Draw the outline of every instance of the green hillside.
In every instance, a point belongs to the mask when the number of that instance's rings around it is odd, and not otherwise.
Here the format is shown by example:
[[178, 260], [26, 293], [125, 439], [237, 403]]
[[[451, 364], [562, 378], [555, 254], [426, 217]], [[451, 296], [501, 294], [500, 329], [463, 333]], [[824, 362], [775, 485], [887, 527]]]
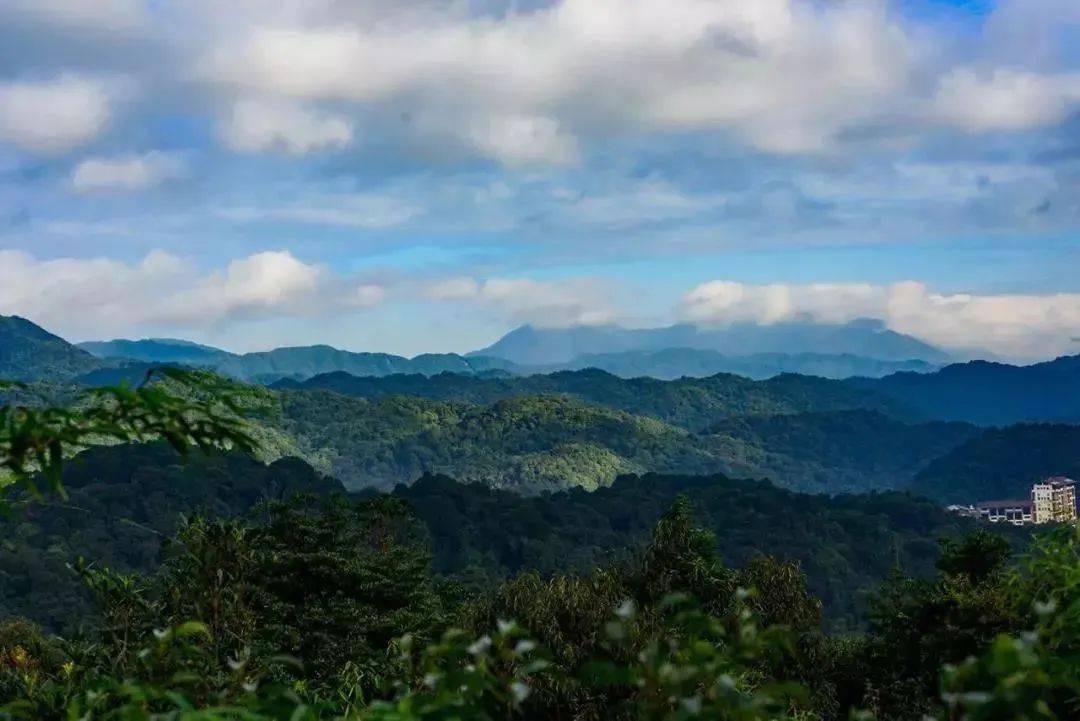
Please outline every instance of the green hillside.
[[1026, 366], [1019, 366], [981, 361], [950, 365], [933, 374], [899, 373], [879, 379], [851, 379], [845, 382], [850, 386], [871, 391], [903, 404], [926, 417], [941, 420], [963, 421], [984, 425], [1001, 425], [1029, 422], [1080, 423], [1080, 356], [1066, 356], [1055, 360]]
[[912, 418], [901, 402], [837, 381], [814, 377], [785, 374], [763, 381], [754, 381], [737, 375], [721, 374], [705, 378], [684, 378], [668, 381], [651, 378], [626, 379], [595, 369], [522, 377], [487, 378], [448, 374], [426, 377], [418, 375], [394, 375], [382, 378], [362, 377], [339, 373], [318, 376], [302, 383], [279, 383], [282, 388], [319, 388], [353, 396], [374, 398], [398, 395], [416, 396], [447, 401], [464, 401], [484, 404], [522, 395], [564, 394], [631, 413], [649, 416], [694, 431], [702, 431], [729, 417], [748, 414], [759, 415], [844, 410], [863, 408], [879, 410], [901, 418]]
[[1029, 498], [1032, 483], [1050, 476], [1063, 475], [1080, 480], [1080, 426], [1055, 424], [1024, 424], [1003, 428], [990, 429], [974, 437], [932, 462], [915, 477], [911, 486], [913, 491], [945, 503], [974, 503], [979, 501]]
[[[717, 547], [727, 562], [740, 566], [761, 552], [800, 562], [834, 623], [854, 624], [861, 615], [865, 593], [883, 579], [898, 558], [906, 571], [923, 576], [933, 571], [938, 536], [958, 533], [969, 525], [927, 501], [896, 493], [831, 498], [789, 492], [759, 481], [738, 481], [720, 475], [698, 477], [651, 475], [620, 477], [613, 486], [590, 493], [577, 490], [532, 498], [433, 475], [394, 491], [427, 527], [437, 570], [466, 579], [496, 579], [528, 568], [550, 573], [572, 569], [585, 570], [639, 547], [657, 519], [681, 493], [688, 497], [700, 522], [716, 533]], [[326, 495], [342, 489], [339, 483], [321, 476], [296, 458], [267, 465], [237, 454], [181, 458], [163, 443], [96, 448], [75, 457], [64, 473], [69, 498], [24, 504], [15, 493], [17, 512], [0, 522], [7, 543], [0, 550], [0, 613], [30, 616], [52, 628], [69, 627], [71, 620], [89, 612], [88, 598], [68, 566], [79, 557], [117, 569], [150, 571], [159, 565], [169, 552], [164, 540], [175, 532], [183, 517], [199, 512], [218, 518], [245, 514], [262, 500], [288, 497], [299, 491]]]
[[[299, 453], [352, 488], [372, 487], [388, 489], [399, 483], [410, 483], [424, 473], [443, 473], [465, 481], [531, 494], [577, 487], [591, 490], [607, 485], [622, 473], [726, 473], [741, 477], [765, 477], [784, 487], [811, 492], [855, 492], [905, 487], [917, 470], [975, 432], [964, 424], [906, 424], [870, 410], [740, 417], [722, 422], [699, 434], [674, 424], [566, 395], [514, 396], [488, 403], [436, 400], [415, 396], [351, 397], [328, 391], [284, 390], [271, 397], [272, 409], [259, 423], [283, 447]], [[675, 407], [672, 412], [690, 420], [689, 409]]]
[[447, 477], [425, 477], [408, 488], [398, 488], [394, 494], [406, 499], [431, 532], [437, 568], [445, 572], [468, 572], [474, 575], [514, 573], [526, 568], [548, 573], [572, 567], [587, 569], [616, 553], [633, 550], [680, 493], [688, 498], [700, 523], [715, 534], [718, 549], [729, 564], [741, 566], [760, 553], [798, 561], [807, 574], [812, 592], [823, 600], [826, 613], [836, 624], [854, 624], [864, 614], [866, 594], [883, 580], [896, 565], [911, 575], [929, 575], [938, 556], [938, 538], [959, 534], [973, 527], [972, 522], [950, 514], [933, 502], [902, 493], [889, 493], [832, 497], [794, 493], [760, 481], [731, 479], [720, 475], [692, 477], [650, 474], [620, 477], [612, 486], [590, 493], [575, 490], [548, 496], [528, 498], [473, 485], [462, 485]]
[[[724, 421], [710, 429], [710, 435], [717, 440], [724, 439], [722, 447], [733, 466], [751, 469], [749, 475], [768, 478], [782, 486], [801, 490], [834, 493], [908, 487], [913, 476], [927, 464], [977, 434], [979, 430], [970, 424], [937, 422], [920, 424], [906, 424], [874, 411], [853, 410], [822, 413], [788, 414], [768, 416], [741, 416]], [[738, 453], [748, 451], [754, 455], [740, 458]]]
[[30, 617], [53, 628], [72, 627], [93, 608], [85, 587], [68, 566], [79, 557], [123, 571], [154, 569], [163, 560], [163, 541], [173, 534], [184, 517], [200, 511], [217, 517], [242, 514], [263, 499], [286, 497], [298, 492], [330, 493], [342, 486], [320, 476], [298, 459], [283, 459], [267, 466], [240, 454], [208, 456], [199, 454], [183, 459], [164, 443], [91, 448], [70, 461], [62, 477], [69, 499], [32, 500], [15, 490], [7, 493], [14, 509], [0, 523], [5, 543], [0, 546], [0, 616], [19, 615]]
[[51, 381], [66, 380], [99, 367], [102, 363], [91, 355], [25, 319], [17, 316], [0, 316], [0, 379], [23, 381]]

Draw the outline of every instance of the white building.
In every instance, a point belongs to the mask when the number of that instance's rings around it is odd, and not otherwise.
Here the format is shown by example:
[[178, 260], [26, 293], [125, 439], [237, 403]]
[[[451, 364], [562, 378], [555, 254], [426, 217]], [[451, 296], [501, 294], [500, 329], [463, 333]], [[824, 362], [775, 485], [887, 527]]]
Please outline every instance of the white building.
[[1060, 522], [1076, 522], [1077, 516], [1075, 481], [1060, 476], [1049, 478], [1034, 485], [1032, 491], [1033, 519], [1035, 523]]
[[1015, 525], [1026, 525], [1034, 522], [1033, 502], [1026, 500], [1004, 500], [1002, 501], [990, 501], [978, 503], [976, 507], [978, 514], [983, 518], [993, 523], [1009, 523]]

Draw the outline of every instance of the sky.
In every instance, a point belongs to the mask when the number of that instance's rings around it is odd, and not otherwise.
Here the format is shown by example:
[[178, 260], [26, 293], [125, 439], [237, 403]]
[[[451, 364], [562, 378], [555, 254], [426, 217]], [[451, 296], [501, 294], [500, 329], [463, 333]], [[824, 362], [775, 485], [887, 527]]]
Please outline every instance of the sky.
[[1080, 3], [1075, 0], [754, 0], [274, 0], [1, 0], [0, 5], [0, 313], [23, 315], [72, 340], [159, 336], [182, 337], [240, 351], [313, 343], [405, 354], [473, 351], [524, 322], [551, 328], [612, 323], [636, 327], [801, 320], [834, 324], [865, 316], [956, 353], [1027, 361], [1080, 352]]

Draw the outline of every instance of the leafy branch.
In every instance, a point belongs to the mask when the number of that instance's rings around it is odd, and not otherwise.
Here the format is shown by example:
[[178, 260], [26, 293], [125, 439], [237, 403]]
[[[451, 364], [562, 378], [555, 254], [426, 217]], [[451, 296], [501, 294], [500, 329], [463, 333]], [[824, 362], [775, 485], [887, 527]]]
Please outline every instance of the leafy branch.
[[[138, 386], [121, 385], [87, 390], [75, 405], [69, 408], [51, 407], [37, 408], [10, 402], [0, 407], [0, 469], [34, 496], [41, 496], [34, 479], [40, 472], [54, 492], [66, 498], [61, 480], [64, 459], [87, 445], [145, 441], [163, 439], [183, 455], [194, 449], [204, 452], [235, 449], [247, 452], [255, 451], [256, 443], [244, 421], [244, 410], [233, 386], [210, 373], [169, 368], [157, 368], [149, 371]], [[0, 381], [0, 391], [21, 388], [21, 384]]]

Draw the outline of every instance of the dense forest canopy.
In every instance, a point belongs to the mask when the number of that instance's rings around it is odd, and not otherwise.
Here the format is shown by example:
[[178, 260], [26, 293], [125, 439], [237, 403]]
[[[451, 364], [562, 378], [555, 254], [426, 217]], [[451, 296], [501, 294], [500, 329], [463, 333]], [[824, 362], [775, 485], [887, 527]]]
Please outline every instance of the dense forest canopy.
[[[896, 566], [917, 577], [933, 572], [939, 538], [957, 536], [973, 527], [972, 522], [949, 514], [933, 502], [898, 493], [829, 497], [791, 493], [763, 481], [736, 480], [721, 476], [622, 476], [610, 487], [591, 493], [580, 490], [530, 497], [438, 476], [425, 476], [410, 486], [398, 486], [391, 495], [404, 501], [423, 528], [433, 550], [433, 570], [468, 584], [482, 584], [532, 569], [545, 574], [590, 570], [613, 558], [628, 556], [642, 543], [653, 524], [680, 495], [685, 496], [701, 525], [715, 533], [718, 553], [727, 563], [743, 565], [762, 553], [801, 564], [831, 626], [858, 627], [865, 610], [866, 595]], [[7, 542], [0, 555], [0, 612], [27, 616], [51, 629], [65, 628], [88, 613], [87, 597], [69, 566], [82, 557], [122, 571], [153, 572], [168, 555], [167, 539], [186, 516], [247, 517], [262, 502], [304, 492], [324, 496], [345, 492], [340, 483], [321, 476], [300, 459], [282, 459], [267, 466], [242, 454], [182, 457], [164, 443], [93, 448], [71, 459], [62, 475], [67, 500], [36, 501], [17, 492], [11, 502], [25, 511], [0, 522]]]
[[[1043, 424], [984, 429], [965, 423], [913, 422], [884, 406], [849, 403], [877, 396], [819, 379], [780, 376], [764, 385], [720, 376], [701, 382], [626, 381], [593, 371], [546, 380], [562, 387], [477, 398], [507, 379], [437, 379], [459, 397], [246, 386], [205, 372], [142, 369], [139, 384], [87, 389], [64, 384], [5, 385], [0, 424], [4, 545], [0, 546], [0, 719], [315, 721], [377, 719], [822, 719], [875, 718], [894, 721], [1070, 718], [1080, 702], [1080, 531], [1074, 526], [994, 530], [943, 510], [940, 502], [900, 491], [856, 492], [916, 485], [939, 500], [1012, 488], [1052, 467], [1075, 468], [1075, 426]], [[351, 494], [303, 458], [368, 489]], [[774, 475], [791, 487], [850, 492], [817, 496], [781, 487], [760, 476]], [[459, 479], [429, 473], [445, 469], [462, 471]], [[715, 472], [741, 468], [743, 480]]]

